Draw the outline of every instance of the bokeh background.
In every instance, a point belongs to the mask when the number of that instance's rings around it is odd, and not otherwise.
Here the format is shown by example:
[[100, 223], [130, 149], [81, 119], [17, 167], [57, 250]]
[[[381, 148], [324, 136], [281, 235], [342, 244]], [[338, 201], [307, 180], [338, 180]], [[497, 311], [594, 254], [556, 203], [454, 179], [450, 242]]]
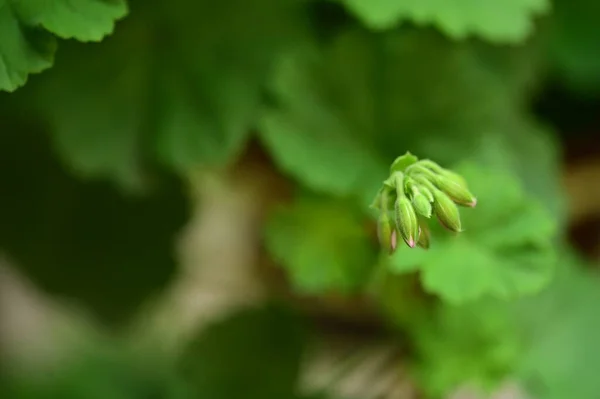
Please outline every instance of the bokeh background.
[[[409, 0], [49, 0], [0, 0], [0, 398], [123, 399], [173, 398], [244, 399], [599, 399], [600, 280], [600, 77], [600, 3], [590, 0], [515, 0], [500, 2]], [[457, 236], [435, 228], [430, 250], [401, 248], [391, 257], [380, 252], [371, 203], [393, 160], [407, 151], [463, 174], [479, 201], [477, 208], [461, 210], [465, 231]]]

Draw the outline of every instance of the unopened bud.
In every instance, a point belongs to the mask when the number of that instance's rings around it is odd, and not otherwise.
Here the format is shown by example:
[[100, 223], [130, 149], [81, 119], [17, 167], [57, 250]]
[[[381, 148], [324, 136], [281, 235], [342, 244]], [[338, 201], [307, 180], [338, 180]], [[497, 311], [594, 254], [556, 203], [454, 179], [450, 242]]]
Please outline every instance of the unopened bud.
[[469, 190], [466, 182], [463, 177], [453, 172], [446, 170], [437, 175], [435, 181], [436, 185], [456, 203], [463, 206], [475, 207], [477, 201], [473, 194]]
[[390, 174], [397, 172], [403, 172], [410, 166], [418, 162], [418, 158], [409, 152], [406, 152], [405, 154], [396, 158], [390, 167]]
[[391, 249], [390, 254], [392, 254], [396, 251], [397, 247], [397, 231], [394, 229], [392, 229], [391, 239], [390, 243], [390, 247]]
[[420, 220], [419, 223], [419, 227], [420, 231], [419, 238], [417, 244], [420, 247], [424, 249], [428, 249], [430, 245], [430, 232], [429, 228], [425, 222]]
[[419, 227], [416, 213], [411, 202], [405, 195], [397, 197], [395, 208], [395, 220], [398, 231], [405, 242], [409, 247], [414, 248], [417, 242], [419, 234]]
[[427, 197], [427, 198], [430, 203], [434, 202], [434, 198], [432, 193], [427, 187], [421, 186], [420, 185], [419, 190], [420, 192]]
[[451, 200], [449, 196], [439, 190], [435, 190], [433, 193], [435, 201], [433, 205], [435, 214], [437, 215], [438, 219], [443, 226], [448, 229], [455, 232], [461, 232], [461, 224], [459, 211], [455, 203]]
[[419, 161], [420, 165], [436, 173], [438, 173], [444, 170], [440, 165], [433, 161], [428, 159], [423, 159]]
[[432, 207], [430, 202], [426, 196], [417, 188], [413, 192], [412, 203], [417, 213], [428, 218], [430, 218], [432, 211]]
[[392, 225], [392, 223], [387, 211], [382, 211], [379, 216], [377, 229], [378, 239], [381, 246], [383, 248], [390, 254], [394, 253], [397, 247], [397, 235]]

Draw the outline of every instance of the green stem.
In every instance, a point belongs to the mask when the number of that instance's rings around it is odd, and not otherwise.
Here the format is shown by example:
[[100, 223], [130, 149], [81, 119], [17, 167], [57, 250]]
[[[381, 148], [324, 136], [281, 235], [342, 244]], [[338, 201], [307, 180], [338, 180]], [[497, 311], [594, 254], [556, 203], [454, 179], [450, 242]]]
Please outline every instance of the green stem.
[[388, 203], [389, 193], [390, 189], [387, 187], [385, 185], [381, 192], [380, 197], [380, 211], [387, 211], [388, 209]]
[[396, 190], [397, 198], [401, 198], [405, 196], [404, 177], [404, 173], [400, 172], [395, 172], [394, 175], [394, 185]]

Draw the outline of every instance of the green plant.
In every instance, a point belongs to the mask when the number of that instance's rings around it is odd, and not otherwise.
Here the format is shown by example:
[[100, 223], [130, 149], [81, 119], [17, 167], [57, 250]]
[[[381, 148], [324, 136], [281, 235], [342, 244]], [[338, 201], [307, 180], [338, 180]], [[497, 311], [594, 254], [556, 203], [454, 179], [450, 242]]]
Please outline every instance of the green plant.
[[[553, 77], [574, 91], [597, 96], [600, 79], [596, 2], [589, 0], [509, 0], [503, 2], [408, 0], [173, 0], [0, 0], [0, 242], [0, 246], [37, 285], [59, 296], [73, 298], [114, 329], [125, 327], [148, 299], [164, 289], [178, 270], [173, 254], [174, 236], [188, 220], [192, 198], [186, 185], [197, 170], [213, 172], [217, 177], [245, 168], [244, 151], [258, 143], [276, 170], [293, 188], [290, 200], [270, 209], [262, 229], [266, 253], [285, 272], [294, 296], [358, 296], [382, 309], [381, 319], [411, 350], [407, 360], [421, 391], [440, 398], [466, 382], [490, 388], [512, 376], [546, 399], [594, 399], [600, 389], [594, 376], [561, 367], [562, 355], [585, 371], [597, 369], [596, 342], [586, 334], [598, 325], [595, 295], [599, 285], [564, 241], [567, 215], [560, 177], [560, 144], [548, 122], [539, 120], [531, 110], [532, 97]], [[210, 334], [199, 355], [218, 362], [229, 348], [272, 348], [260, 338], [280, 324], [284, 335], [295, 322], [282, 315], [267, 317], [233, 325], [222, 341]], [[240, 349], [216, 367], [189, 361], [180, 374], [207, 384], [198, 391], [216, 399], [235, 396], [224, 381], [241, 378], [245, 370], [254, 370], [260, 352], [243, 358]], [[245, 381], [244, 389], [258, 396], [293, 396], [292, 381], [298, 369], [299, 334], [292, 333], [279, 344], [289, 349], [289, 360], [272, 355], [272, 373], [285, 373], [282, 386]], [[102, 375], [88, 385], [88, 393], [104, 383]], [[454, 235], [427, 220], [436, 216]], [[559, 319], [565, 329], [551, 328]], [[278, 197], [278, 186], [266, 196]]]
[[[466, 182], [462, 176], [441, 167], [431, 160], [420, 160], [409, 152], [397, 158], [390, 167], [390, 176], [384, 182], [371, 206], [379, 211], [378, 230], [379, 243], [393, 253], [397, 245], [398, 233], [411, 249], [417, 245], [425, 249], [429, 248], [429, 229], [425, 221], [435, 214], [442, 225], [449, 230], [457, 233], [462, 231], [459, 212], [457, 205], [475, 207], [477, 201], [475, 197], [469, 190]], [[389, 214], [393, 214], [393, 227]]]

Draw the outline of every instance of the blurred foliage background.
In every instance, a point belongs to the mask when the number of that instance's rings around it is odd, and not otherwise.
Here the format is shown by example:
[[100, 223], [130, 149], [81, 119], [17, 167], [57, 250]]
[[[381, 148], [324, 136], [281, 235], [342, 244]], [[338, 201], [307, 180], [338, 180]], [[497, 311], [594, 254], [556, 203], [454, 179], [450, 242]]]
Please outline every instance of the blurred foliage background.
[[[515, 0], [500, 2], [409, 0], [128, 0], [0, 0], [0, 398], [72, 398], [349, 399], [484, 398], [599, 399], [600, 383], [595, 375], [600, 365], [600, 285], [597, 274], [600, 245], [600, 5], [592, 0]], [[381, 253], [375, 233], [375, 217], [368, 207], [395, 157], [408, 151], [464, 174], [478, 199], [478, 207], [463, 211], [465, 233], [457, 236], [435, 229], [430, 250], [400, 248], [391, 258]]]

